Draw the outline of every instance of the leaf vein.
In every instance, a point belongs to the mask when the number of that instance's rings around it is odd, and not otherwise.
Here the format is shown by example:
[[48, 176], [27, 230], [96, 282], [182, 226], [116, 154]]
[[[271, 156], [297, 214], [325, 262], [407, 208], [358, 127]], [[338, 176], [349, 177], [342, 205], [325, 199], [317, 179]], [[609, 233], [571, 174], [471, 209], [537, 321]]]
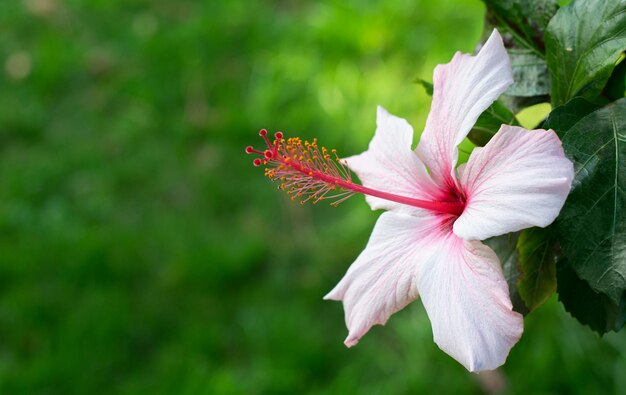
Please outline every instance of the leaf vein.
[[581, 167], [575, 174], [577, 176], [585, 167], [596, 155], [610, 143], [614, 140], [611, 137], [610, 139], [595, 151], [592, 153], [588, 155], [590, 155], [588, 159], [583, 163]]
[[620, 158], [619, 155], [618, 132], [615, 116], [615, 112], [611, 110], [611, 118], [613, 133], [615, 140], [615, 175], [614, 188], [615, 186], [613, 213], [612, 237], [611, 250], [611, 261], [615, 261], [615, 238], [617, 222], [618, 197], [619, 179], [619, 162]]

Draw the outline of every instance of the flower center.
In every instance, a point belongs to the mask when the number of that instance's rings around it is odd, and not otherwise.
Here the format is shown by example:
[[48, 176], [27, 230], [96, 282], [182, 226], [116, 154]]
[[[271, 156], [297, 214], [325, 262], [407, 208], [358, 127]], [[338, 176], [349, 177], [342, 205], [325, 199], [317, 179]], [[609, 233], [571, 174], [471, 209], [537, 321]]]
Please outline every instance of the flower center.
[[316, 138], [311, 142], [303, 141], [298, 137], [285, 139], [280, 131], [275, 133], [273, 143], [267, 136], [267, 132], [264, 128], [259, 133], [266, 145], [266, 149], [261, 151], [249, 146], [245, 149], [246, 153], [259, 155], [252, 163], [256, 166], [266, 165], [265, 174], [270, 180], [280, 182], [279, 189], [286, 190], [293, 200], [300, 199], [301, 204], [308, 202], [315, 204], [322, 200], [331, 200], [331, 205], [336, 206], [357, 193], [371, 196], [436, 212], [451, 214], [457, 216], [463, 212], [464, 204], [461, 199], [455, 198], [451, 195], [451, 199], [444, 201], [430, 201], [411, 198], [373, 189], [354, 183], [345, 160], [341, 160], [334, 149], [330, 151], [324, 147], [319, 147]]

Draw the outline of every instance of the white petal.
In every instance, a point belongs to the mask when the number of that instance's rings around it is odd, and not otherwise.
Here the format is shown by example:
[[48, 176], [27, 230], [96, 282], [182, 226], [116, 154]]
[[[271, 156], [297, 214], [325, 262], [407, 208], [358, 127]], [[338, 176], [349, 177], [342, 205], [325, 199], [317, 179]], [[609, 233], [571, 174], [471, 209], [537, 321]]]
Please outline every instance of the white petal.
[[449, 64], [440, 65], [435, 68], [433, 80], [434, 88], [431, 109], [417, 151], [424, 162], [430, 169], [432, 177], [442, 186], [456, 186], [454, 170], [458, 159], [457, 147], [467, 135], [482, 112], [492, 104], [513, 82], [510, 62], [499, 33], [495, 29], [476, 57], [457, 52]]
[[385, 212], [379, 218], [368, 243], [365, 249], [351, 266], [341, 281], [324, 299], [343, 300], [346, 324], [350, 333], [344, 343], [349, 347], [355, 345], [358, 341], [372, 326], [377, 324], [384, 325], [390, 316], [418, 297], [416, 285], [416, 267], [430, 258], [429, 251], [433, 250], [432, 233], [440, 227], [440, 221], [437, 217], [429, 215], [419, 217], [390, 212]]
[[440, 244], [439, 253], [434, 261], [418, 267], [418, 285], [424, 306], [431, 321], [435, 343], [444, 351], [473, 372], [495, 369], [504, 363], [510, 350], [519, 339], [523, 331], [523, 319], [521, 315], [513, 311], [506, 283], [497, 257], [493, 251], [479, 241], [465, 241], [450, 233], [448, 238]]
[[572, 163], [566, 158], [558, 136], [551, 130], [538, 130], [528, 131], [522, 128], [503, 125], [500, 130], [485, 147], [472, 153], [464, 170], [460, 181], [467, 198], [466, 208], [454, 225], [454, 233], [465, 239], [484, 239], [534, 226], [544, 227], [553, 222], [558, 215], [568, 195], [574, 174]]
[[[393, 194], [419, 199], [433, 200], [438, 191], [427, 172], [425, 167], [412, 149], [413, 130], [406, 120], [389, 114], [384, 108], [378, 106], [377, 117], [377, 129], [367, 151], [359, 155], [346, 158], [348, 167], [356, 173], [364, 186]], [[403, 211], [415, 211], [412, 207], [370, 196], [366, 196], [367, 201], [373, 210], [380, 209]]]

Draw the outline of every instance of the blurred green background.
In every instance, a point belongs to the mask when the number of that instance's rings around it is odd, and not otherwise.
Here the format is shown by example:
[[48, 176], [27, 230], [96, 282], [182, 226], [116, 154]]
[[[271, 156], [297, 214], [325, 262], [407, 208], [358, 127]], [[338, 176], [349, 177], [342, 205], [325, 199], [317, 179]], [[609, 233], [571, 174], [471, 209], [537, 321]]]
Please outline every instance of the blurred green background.
[[375, 327], [355, 348], [347, 350], [342, 343], [346, 333], [341, 304], [322, 301], [364, 246], [379, 213], [371, 212], [360, 196], [334, 208], [324, 205], [301, 207], [276, 190], [242, 151], [247, 144], [261, 144], [256, 132], [262, 127], [320, 141], [347, 156], [365, 150], [374, 129], [376, 104], [408, 119], [420, 131], [431, 100], [413, 80], [418, 77], [430, 80], [434, 64], [447, 62], [456, 50], [471, 52], [481, 36], [484, 7], [478, 0], [317, 1], [189, 0], [4, 0], [0, 2], [0, 344], [0, 394], [403, 394], [414, 393], [609, 394], [626, 393], [626, 334], [598, 336], [572, 319], [554, 299], [526, 319], [526, 332], [503, 368], [492, 374], [472, 375], [436, 347], [424, 309], [418, 301], [393, 317], [385, 328]]

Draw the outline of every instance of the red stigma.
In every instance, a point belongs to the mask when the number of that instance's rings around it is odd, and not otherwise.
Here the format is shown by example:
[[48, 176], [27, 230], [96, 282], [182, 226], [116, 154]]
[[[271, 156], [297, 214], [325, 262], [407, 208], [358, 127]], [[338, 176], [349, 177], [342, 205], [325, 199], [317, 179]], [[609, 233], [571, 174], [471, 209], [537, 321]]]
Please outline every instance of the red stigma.
[[262, 162], [261, 159], [257, 158], [253, 160], [253, 164], [256, 168], [257, 167], [261, 166]]

